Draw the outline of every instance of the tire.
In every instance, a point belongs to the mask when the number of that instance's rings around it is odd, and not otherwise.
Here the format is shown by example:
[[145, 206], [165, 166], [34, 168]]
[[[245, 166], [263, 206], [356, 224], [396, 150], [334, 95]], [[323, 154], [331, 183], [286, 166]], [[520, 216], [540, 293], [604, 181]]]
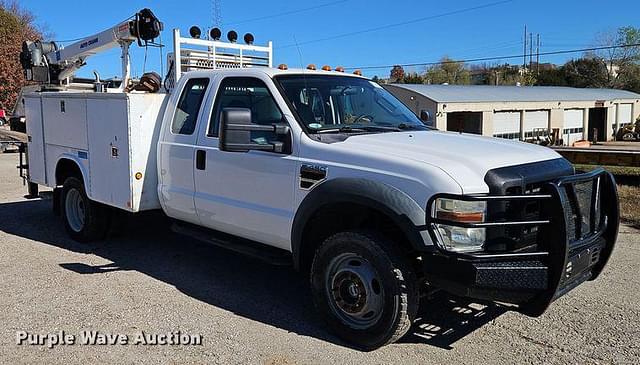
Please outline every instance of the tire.
[[311, 270], [311, 286], [314, 304], [325, 322], [339, 337], [363, 350], [372, 350], [396, 341], [406, 334], [415, 318], [419, 302], [415, 274], [411, 269], [409, 261], [393, 243], [373, 232], [340, 232], [325, 240], [316, 251]]
[[103, 239], [106, 234], [108, 226], [108, 212], [106, 208], [100, 204], [89, 199], [86, 194], [82, 181], [75, 177], [70, 177], [65, 180], [62, 188], [61, 201], [62, 215], [66, 231], [72, 239], [84, 243]]

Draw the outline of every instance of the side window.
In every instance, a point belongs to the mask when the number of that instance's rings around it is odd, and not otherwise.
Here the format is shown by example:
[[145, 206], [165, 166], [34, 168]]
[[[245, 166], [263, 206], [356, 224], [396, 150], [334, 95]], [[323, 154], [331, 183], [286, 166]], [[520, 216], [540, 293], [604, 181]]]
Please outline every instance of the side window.
[[[284, 123], [284, 118], [273, 97], [264, 82], [258, 79], [245, 77], [231, 77], [223, 80], [219, 88], [210, 121], [207, 136], [218, 136], [219, 120], [222, 110], [228, 107], [247, 108], [251, 110], [253, 122], [259, 124], [267, 125]], [[269, 136], [260, 136], [265, 132], [252, 132], [252, 138], [260, 143], [261, 138], [265, 138]]]
[[173, 118], [171, 130], [175, 134], [191, 135], [195, 129], [200, 108], [209, 82], [209, 78], [195, 78], [187, 81], [184, 89], [177, 104], [176, 111]]

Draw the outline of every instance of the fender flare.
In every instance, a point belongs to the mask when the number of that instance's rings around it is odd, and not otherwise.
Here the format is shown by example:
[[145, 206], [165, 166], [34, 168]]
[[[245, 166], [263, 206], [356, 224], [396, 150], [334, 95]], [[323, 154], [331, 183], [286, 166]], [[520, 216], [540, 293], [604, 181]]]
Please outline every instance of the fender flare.
[[426, 230], [425, 210], [403, 191], [384, 183], [360, 178], [336, 178], [322, 183], [309, 192], [299, 206], [293, 221], [291, 246], [295, 269], [300, 269], [303, 247], [303, 233], [309, 220], [317, 211], [331, 204], [344, 203], [353, 203], [377, 210], [390, 218], [404, 233], [413, 249], [424, 251], [431, 242]]
[[84, 186], [85, 184], [85, 190], [87, 190], [87, 197], [91, 193], [88, 191], [89, 183], [89, 177], [88, 173], [78, 157], [74, 155], [67, 153], [62, 153], [57, 159], [53, 176], [53, 185], [57, 185], [56, 182], [56, 178], [58, 166], [62, 160], [69, 160], [73, 162], [77, 166], [81, 173]]

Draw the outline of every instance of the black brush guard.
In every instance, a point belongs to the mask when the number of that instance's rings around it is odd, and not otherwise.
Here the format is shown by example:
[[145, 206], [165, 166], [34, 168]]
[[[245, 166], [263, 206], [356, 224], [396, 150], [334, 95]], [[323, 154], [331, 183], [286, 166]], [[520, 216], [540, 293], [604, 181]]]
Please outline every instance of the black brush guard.
[[429, 213], [436, 198], [447, 197], [470, 201], [486, 201], [489, 206], [538, 202], [541, 209], [538, 219], [495, 219], [482, 223], [462, 223], [429, 217], [427, 221], [434, 242], [438, 242], [435, 224], [442, 224], [470, 228], [485, 228], [502, 232], [507, 229], [536, 227], [537, 240], [535, 244], [502, 252], [458, 253], [447, 251], [439, 243], [437, 253], [424, 258], [424, 267], [427, 280], [430, 284], [461, 296], [508, 303], [518, 305], [521, 312], [531, 316], [540, 316], [553, 301], [587, 280], [596, 279], [608, 261], [616, 241], [619, 223], [619, 209], [616, 185], [612, 175], [601, 168], [590, 172], [562, 177], [543, 184], [533, 194], [509, 195], [458, 196], [444, 194], [433, 197], [428, 206]]

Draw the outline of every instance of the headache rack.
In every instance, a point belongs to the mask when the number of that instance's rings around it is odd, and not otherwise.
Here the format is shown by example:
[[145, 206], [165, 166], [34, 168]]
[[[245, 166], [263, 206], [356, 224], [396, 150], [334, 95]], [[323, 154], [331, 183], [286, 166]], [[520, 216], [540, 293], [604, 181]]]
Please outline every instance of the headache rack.
[[268, 42], [267, 46], [258, 46], [251, 44], [244, 44], [194, 38], [181, 37], [179, 29], [173, 29], [173, 52], [168, 54], [167, 58], [169, 69], [165, 86], [169, 89], [173, 89], [175, 83], [184, 72], [203, 70], [228, 69], [251, 67], [272, 67], [273, 62], [272, 41]]

